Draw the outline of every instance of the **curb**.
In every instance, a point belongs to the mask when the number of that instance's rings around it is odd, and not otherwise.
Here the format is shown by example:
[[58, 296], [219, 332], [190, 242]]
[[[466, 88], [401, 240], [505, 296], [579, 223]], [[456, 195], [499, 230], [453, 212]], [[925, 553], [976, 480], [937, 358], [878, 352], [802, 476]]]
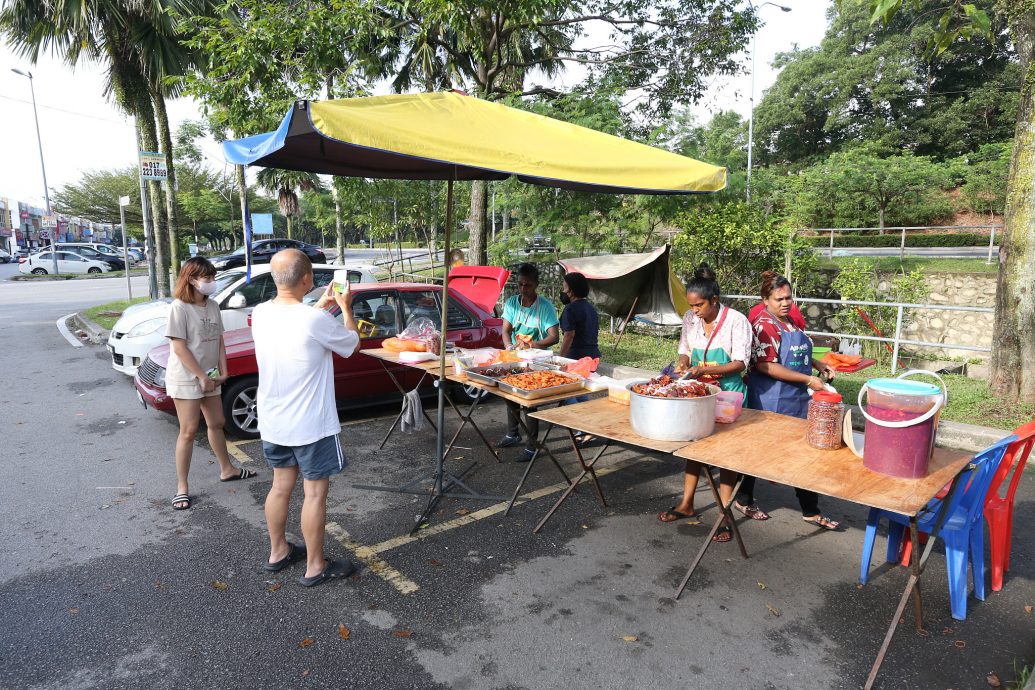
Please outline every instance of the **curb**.
[[77, 312], [70, 317], [78, 328], [87, 334], [89, 341], [93, 344], [102, 344], [106, 342], [109, 335], [109, 331], [90, 319], [83, 312]]

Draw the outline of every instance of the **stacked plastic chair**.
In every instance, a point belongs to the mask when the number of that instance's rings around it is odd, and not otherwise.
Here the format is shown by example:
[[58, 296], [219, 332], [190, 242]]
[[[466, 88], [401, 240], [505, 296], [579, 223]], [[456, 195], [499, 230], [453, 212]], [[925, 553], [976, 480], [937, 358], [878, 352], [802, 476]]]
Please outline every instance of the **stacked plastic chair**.
[[[984, 576], [984, 533], [982, 518], [986, 495], [993, 478], [999, 469], [1008, 448], [1018, 437], [1011, 435], [977, 454], [961, 475], [955, 491], [948, 498], [946, 517], [939, 534], [945, 546], [952, 617], [961, 621], [966, 618], [968, 565], [972, 566], [975, 597], [982, 601], [985, 597]], [[903, 533], [910, 522], [906, 516], [874, 508], [870, 512], [865, 533], [859, 582], [866, 585], [878, 525], [885, 516], [889, 521], [887, 557], [888, 563], [898, 560]], [[936, 498], [917, 515], [919, 531], [931, 533], [946, 498]]]
[[[1035, 443], [1035, 419], [1015, 429], [1013, 434], [1018, 438], [1008, 448], [1000, 465], [991, 482], [985, 502], [984, 515], [989, 526], [991, 589], [998, 592], [1002, 589], [1004, 573], [1009, 570], [1015, 495], [1029, 456]], [[911, 555], [912, 547], [907, 528], [903, 540], [901, 564], [908, 566]], [[1009, 476], [1010, 482], [1004, 495], [1000, 494], [1001, 487]], [[927, 534], [921, 533], [921, 543], [926, 542]]]

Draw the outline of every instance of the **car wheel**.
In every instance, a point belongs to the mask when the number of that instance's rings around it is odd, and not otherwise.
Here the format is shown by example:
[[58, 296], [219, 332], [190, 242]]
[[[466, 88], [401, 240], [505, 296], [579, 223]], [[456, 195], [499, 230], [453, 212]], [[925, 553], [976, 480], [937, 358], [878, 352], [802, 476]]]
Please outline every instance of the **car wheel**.
[[97, 274], [102, 272], [100, 268], [96, 267], [91, 267], [87, 270], [89, 274]]
[[233, 437], [245, 439], [259, 438], [257, 405], [256, 400], [258, 376], [246, 376], [236, 380], [222, 391], [222, 397], [223, 409], [225, 417], [225, 430]]
[[45, 275], [48, 273], [46, 269], [40, 268], [36, 268], [31, 271], [32, 274], [37, 275]]

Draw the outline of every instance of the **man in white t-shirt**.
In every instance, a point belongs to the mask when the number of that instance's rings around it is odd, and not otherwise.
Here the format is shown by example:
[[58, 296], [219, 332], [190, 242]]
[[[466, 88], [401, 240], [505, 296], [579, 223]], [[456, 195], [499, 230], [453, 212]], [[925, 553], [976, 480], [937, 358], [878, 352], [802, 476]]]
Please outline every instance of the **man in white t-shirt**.
[[[355, 567], [349, 560], [328, 561], [324, 556], [326, 502], [330, 477], [343, 471], [346, 461], [338, 440], [340, 429], [334, 393], [333, 353], [347, 358], [357, 350], [360, 340], [351, 309], [352, 296], [346, 284], [344, 294], [333, 293], [333, 282], [314, 306], [303, 305], [303, 298], [314, 286], [311, 260], [299, 250], [289, 249], [277, 253], [271, 260], [271, 274], [277, 287], [277, 298], [256, 306], [252, 313], [252, 330], [259, 373], [257, 399], [260, 433], [264, 454], [273, 472], [273, 485], [266, 499], [265, 510], [271, 546], [266, 571], [278, 572], [303, 559], [307, 562], [306, 572], [298, 581], [306, 588], [353, 574]], [[285, 533], [290, 497], [299, 474], [303, 475], [304, 501], [300, 520], [305, 548], [288, 542]], [[344, 326], [324, 310], [336, 304], [341, 308]]]

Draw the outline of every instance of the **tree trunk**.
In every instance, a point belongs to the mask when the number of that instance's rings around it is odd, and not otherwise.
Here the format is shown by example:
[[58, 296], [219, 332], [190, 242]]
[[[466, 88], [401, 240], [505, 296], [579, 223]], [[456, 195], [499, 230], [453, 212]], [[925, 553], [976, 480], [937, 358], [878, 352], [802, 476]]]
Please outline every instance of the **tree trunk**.
[[[153, 225], [154, 239], [153, 247], [155, 255], [157, 291], [160, 298], [169, 297], [171, 293], [168, 246], [166, 231], [167, 223], [162, 201], [161, 191], [157, 182], [152, 180], [146, 183], [151, 207], [151, 220]], [[158, 143], [153, 106], [149, 95], [143, 92], [137, 100], [137, 121], [141, 130], [141, 142], [145, 150], [154, 151], [158, 150]]]
[[885, 235], [885, 209], [882, 205], [878, 208], [879, 222], [879, 235]]
[[[245, 224], [244, 219], [248, 213], [247, 206], [247, 194], [245, 170], [243, 165], [235, 165], [235, 173], [236, 181], [239, 193], [239, 198], [242, 217], [241, 239], [243, 244], [247, 239], [245, 235]], [[247, 251], [251, 252], [249, 247]]]
[[287, 239], [293, 239], [292, 224], [292, 219], [291, 214], [286, 215], [287, 227]]
[[346, 243], [342, 218], [342, 213], [340, 197], [337, 187], [332, 179], [331, 191], [334, 202], [335, 212], [336, 249], [339, 263], [344, 263]]
[[173, 147], [164, 97], [160, 92], [154, 91], [151, 96], [155, 107], [155, 116], [161, 148], [165, 155], [167, 170], [167, 179], [164, 191], [165, 197], [169, 251], [169, 262], [171, 274], [175, 276], [179, 271], [179, 261], [178, 220], [175, 200], [176, 186], [176, 181], [173, 157]]
[[486, 229], [487, 221], [487, 181], [474, 180], [471, 184], [471, 203], [469, 219], [469, 225], [468, 262], [473, 265], [483, 265], [487, 263]]
[[1035, 402], [1035, 12], [1022, 10], [1023, 2], [1012, 2], [1010, 26], [1021, 64], [1022, 79], [1017, 122], [1007, 185], [1006, 205], [1000, 242], [1000, 267], [998, 277], [992, 349], [990, 386], [993, 393], [1004, 401]]

